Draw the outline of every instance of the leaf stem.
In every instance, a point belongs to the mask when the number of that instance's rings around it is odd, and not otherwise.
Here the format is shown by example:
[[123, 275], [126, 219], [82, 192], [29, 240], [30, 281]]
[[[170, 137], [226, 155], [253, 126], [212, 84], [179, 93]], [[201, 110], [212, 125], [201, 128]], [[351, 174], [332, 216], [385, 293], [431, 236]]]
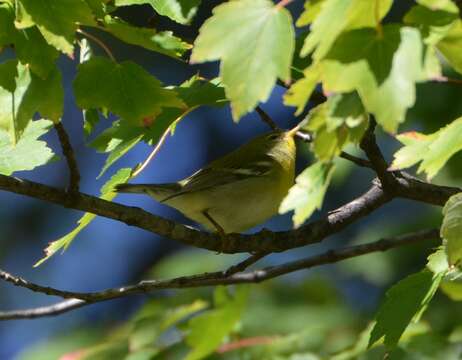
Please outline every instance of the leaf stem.
[[376, 29], [378, 34], [380, 38], [383, 37], [383, 28], [381, 23], [380, 14], [380, 4], [381, 6], [380, 0], [375, 0], [375, 13]]
[[105, 43], [95, 36], [83, 30], [79, 29], [76, 31], [89, 39], [90, 39], [96, 43], [105, 51], [108, 56], [112, 61], [116, 62], [116, 60], [113, 54], [109, 48]]

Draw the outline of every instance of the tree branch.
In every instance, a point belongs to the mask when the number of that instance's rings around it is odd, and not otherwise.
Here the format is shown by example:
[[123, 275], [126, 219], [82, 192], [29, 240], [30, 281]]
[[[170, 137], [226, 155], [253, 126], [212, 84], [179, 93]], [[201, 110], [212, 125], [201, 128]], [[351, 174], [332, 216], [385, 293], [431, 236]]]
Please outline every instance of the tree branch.
[[80, 174], [78, 166], [73, 149], [71, 144], [70, 139], [61, 121], [56, 123], [54, 123], [54, 127], [57, 133], [62, 149], [64, 157], [65, 156], [69, 170], [69, 191], [73, 193], [79, 193]]
[[154, 280], [142, 281], [137, 284], [125, 287], [108, 289], [100, 292], [88, 293], [73, 292], [60, 290], [31, 283], [4, 271], [0, 271], [0, 277], [16, 286], [23, 287], [33, 291], [71, 299], [47, 307], [9, 312], [0, 312], [0, 320], [31, 318], [56, 315], [87, 305], [135, 294], [139, 294], [162, 289], [177, 289], [210, 286], [249, 283], [258, 283], [297, 271], [311, 268], [317, 266], [339, 262], [343, 260], [375, 252], [383, 251], [421, 241], [440, 238], [438, 229], [431, 229], [392, 238], [386, 238], [366, 244], [347, 247], [330, 251], [303, 259], [244, 273], [233, 273], [229, 275], [224, 271], [187, 276], [166, 280]]
[[403, 175], [395, 185], [393, 194], [385, 193], [379, 185], [375, 184], [363, 195], [331, 212], [326, 216], [320, 219], [309, 223], [295, 230], [279, 232], [262, 231], [254, 234], [230, 234], [223, 236], [202, 231], [165, 219], [141, 209], [103, 200], [96, 197], [81, 193], [77, 193], [73, 198], [69, 198], [68, 193], [63, 190], [37, 183], [0, 174], [0, 189], [57, 204], [65, 207], [92, 213], [97, 215], [116, 220], [183, 243], [192, 246], [226, 253], [253, 252], [278, 252], [319, 242], [330, 236], [339, 232], [352, 223], [368, 215], [395, 197], [401, 197], [436, 205], [443, 205], [449, 197], [462, 190], [454, 187], [444, 187], [431, 184]]

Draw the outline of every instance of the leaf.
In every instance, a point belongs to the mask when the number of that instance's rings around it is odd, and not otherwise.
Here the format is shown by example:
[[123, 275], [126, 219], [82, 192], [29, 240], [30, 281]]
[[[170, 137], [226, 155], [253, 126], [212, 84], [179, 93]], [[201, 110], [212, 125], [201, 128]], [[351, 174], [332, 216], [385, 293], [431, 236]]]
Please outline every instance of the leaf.
[[75, 32], [79, 24], [90, 25], [95, 24], [91, 10], [83, 0], [43, 0], [39, 1], [33, 0], [18, 0], [27, 14], [38, 27], [47, 42], [67, 55], [72, 56], [73, 50], [73, 43], [75, 39]]
[[17, 76], [17, 60], [8, 60], [0, 64], [0, 87], [9, 92], [14, 92], [16, 87], [16, 83], [15, 79]]
[[369, 347], [382, 338], [384, 338], [385, 345], [390, 348], [396, 346], [402, 334], [411, 321], [420, 315], [434, 295], [441, 281], [443, 274], [434, 274], [430, 271], [425, 269], [417, 273], [412, 274], [400, 281], [388, 290], [385, 296], [385, 300], [380, 307], [376, 317], [376, 322], [371, 334], [369, 341]]
[[103, 168], [98, 176], [98, 178], [104, 174], [108, 168], [124, 155], [139, 142], [140, 142], [144, 135], [144, 130], [140, 127], [135, 127], [122, 121], [115, 121], [113, 126], [107, 129], [92, 142], [91, 146], [101, 152], [106, 152], [110, 153]]
[[310, 25], [316, 18], [318, 16], [322, 9], [326, 0], [306, 0], [304, 6], [304, 10], [298, 19], [297, 18], [296, 25], [297, 27], [301, 27]]
[[[314, 51], [313, 58], [315, 61], [319, 61], [329, 52], [337, 38], [344, 30], [367, 27], [372, 27], [376, 25], [376, 1], [352, 0], [325, 0], [322, 4], [320, 9], [312, 24], [310, 34], [306, 37], [304, 45], [301, 51], [301, 56], [305, 56]], [[393, 2], [392, 0], [379, 1], [380, 11], [380, 19], [382, 19], [388, 12]]]
[[44, 141], [37, 140], [51, 128], [52, 122], [45, 120], [38, 120], [36, 121], [31, 121], [25, 128], [22, 136], [17, 143], [13, 143], [8, 133], [0, 129], [0, 173], [4, 175], [10, 175], [17, 171], [31, 170], [47, 163], [53, 158], [53, 153]]
[[[63, 108], [63, 90], [61, 82], [61, 74], [57, 68], [44, 80], [31, 73], [29, 67], [18, 63], [16, 71], [12, 73], [13, 67], [11, 63], [4, 65], [2, 70], [3, 84], [6, 88], [0, 87], [0, 129], [7, 131], [10, 135], [13, 143], [17, 142], [34, 115], [38, 112], [43, 117], [49, 118], [54, 121], [58, 121], [62, 114]], [[13, 89], [12, 75], [16, 75]], [[8, 75], [5, 71], [9, 71]]]
[[31, 71], [43, 79], [46, 79], [56, 66], [55, 62], [59, 55], [59, 52], [53, 47], [47, 44], [47, 43], [42, 35], [36, 27], [33, 27], [16, 33], [14, 39], [15, 49], [18, 59], [24, 64], [29, 64]]
[[462, 73], [462, 56], [459, 50], [462, 45], [462, 21], [458, 19], [450, 29], [446, 35], [437, 45], [438, 50], [442, 53], [444, 57], [448, 62], [457, 72]]
[[111, 112], [121, 117], [135, 126], [144, 126], [146, 119], [156, 118], [164, 107], [184, 107], [183, 103], [172, 90], [162, 88], [160, 81], [135, 63], [129, 62], [116, 63], [102, 57], [94, 57], [79, 66], [77, 76], [74, 82], [74, 91], [77, 103], [83, 109], [106, 108]]
[[462, 258], [462, 193], [458, 193], [458, 194], [451, 196], [443, 208], [443, 222], [441, 228], [441, 236], [445, 241], [445, 245], [449, 266], [459, 265]]
[[141, 349], [153, 344], [163, 332], [184, 319], [193, 315], [207, 308], [208, 303], [199, 299], [190, 304], [179, 306], [174, 308], [166, 309], [159, 306], [157, 301], [149, 303], [142, 308], [138, 314], [129, 338], [130, 350], [136, 350]]
[[186, 343], [193, 347], [184, 360], [195, 360], [202, 359], [211, 354], [220, 346], [223, 341], [232, 331], [241, 318], [243, 312], [245, 308], [248, 296], [248, 287], [244, 286], [236, 287], [236, 292], [232, 298], [229, 294], [227, 288], [220, 286], [215, 289], [214, 298], [215, 300], [214, 309], [203, 313], [191, 319], [188, 324], [188, 328], [189, 332], [186, 337]]
[[453, 11], [435, 10], [421, 5], [417, 5], [412, 7], [403, 19], [406, 24], [410, 24], [418, 27], [426, 44], [434, 45], [444, 38], [453, 26], [458, 17], [458, 11]]
[[394, 160], [390, 168], [397, 170], [412, 166], [421, 161], [422, 161], [418, 169], [418, 173], [426, 172], [428, 180], [433, 178], [453, 155], [462, 149], [462, 117], [461, 117], [434, 133], [429, 135], [425, 135], [417, 132], [409, 132], [398, 135], [397, 139], [405, 145], [394, 154]]
[[367, 111], [375, 115], [377, 121], [388, 132], [395, 132], [399, 124], [404, 121], [407, 109], [415, 103], [415, 82], [422, 80], [423, 68], [423, 50], [419, 32], [415, 29], [390, 25], [385, 25], [382, 37], [373, 29], [364, 28], [350, 31], [343, 34], [339, 37], [322, 63], [323, 83], [325, 92], [349, 92], [354, 90], [358, 92]]
[[172, 31], [157, 32], [155, 29], [135, 27], [117, 18], [109, 16], [104, 17], [104, 27], [101, 28], [127, 43], [140, 46], [153, 51], [157, 52], [176, 58], [180, 57], [193, 46], [183, 41], [179, 38], [173, 35]]
[[307, 117], [308, 123], [302, 128], [314, 134], [314, 139], [312, 143], [312, 147], [318, 159], [324, 162], [330, 162], [334, 157], [339, 155], [347, 144], [351, 142], [355, 143], [359, 143], [366, 129], [368, 117], [357, 94], [355, 93], [348, 93], [346, 94], [337, 94], [329, 97], [327, 101], [311, 110]]
[[289, 106], [293, 106], [297, 107], [295, 114], [297, 116], [301, 114], [306, 106], [317, 84], [320, 80], [321, 74], [317, 66], [313, 65], [305, 69], [303, 73], [304, 77], [294, 83], [287, 91], [284, 96], [284, 104]]
[[196, 13], [201, 0], [115, 0], [115, 5], [119, 6], [136, 5], [147, 4], [151, 5], [156, 12], [161, 15], [166, 16], [175, 21], [181, 24], [189, 24]]
[[294, 210], [294, 214], [292, 218], [295, 227], [299, 227], [302, 223], [312, 215], [315, 210], [321, 208], [325, 194], [329, 185], [334, 169], [334, 165], [330, 163], [326, 164], [321, 162], [317, 162], [305, 169], [296, 179], [296, 184], [290, 189], [288, 194], [282, 202], [279, 209], [279, 213], [282, 214], [292, 210]]
[[24, 65], [28, 64], [33, 72], [43, 79], [47, 78], [49, 74], [55, 66], [55, 61], [59, 54], [57, 50], [51, 46], [47, 44], [45, 40], [39, 31], [35, 26], [20, 30], [17, 30], [14, 25], [15, 16], [14, 9], [6, 4], [0, 4], [0, 47], [7, 45], [13, 45], [18, 58]]
[[14, 18], [14, 11], [12, 7], [8, 4], [4, 4], [0, 3], [0, 48], [4, 46], [12, 43], [12, 37], [15, 30], [13, 22]]
[[[44, 251], [46, 255], [33, 266], [38, 267], [54, 255], [57, 251], [61, 250], [64, 252], [70, 245], [76, 236], [93, 221], [96, 215], [91, 213], [85, 213], [78, 221], [78, 226], [68, 234], [50, 243]], [[102, 187], [100, 198], [109, 201], [113, 199], [118, 194], [113, 191], [116, 185], [127, 182], [130, 178], [132, 170], [129, 168], [122, 168]]]
[[212, 17], [207, 20], [201, 28], [195, 43], [191, 57], [191, 62], [201, 62], [221, 59], [221, 68], [220, 73], [227, 97], [230, 99], [233, 117], [236, 121], [249, 112], [261, 101], [267, 100], [278, 77], [285, 81], [290, 81], [290, 71], [295, 43], [291, 17], [289, 12], [284, 8], [279, 8], [268, 0], [238, 0], [222, 4], [214, 8]]

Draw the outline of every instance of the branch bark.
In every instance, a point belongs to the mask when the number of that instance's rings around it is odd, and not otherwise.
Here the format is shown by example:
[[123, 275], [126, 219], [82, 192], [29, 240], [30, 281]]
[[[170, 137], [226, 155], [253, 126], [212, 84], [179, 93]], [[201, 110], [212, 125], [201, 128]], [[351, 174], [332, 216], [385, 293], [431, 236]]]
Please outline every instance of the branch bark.
[[[227, 271], [221, 271], [181, 277], [165, 280], [154, 280], [142, 281], [134, 285], [118, 288], [113, 288], [98, 292], [90, 293], [85, 293], [66, 291], [43, 286], [29, 282], [23, 279], [0, 270], [0, 278], [16, 286], [26, 288], [32, 291], [66, 298], [67, 300], [47, 307], [7, 312], [0, 312], [0, 320], [23, 319], [57, 315], [77, 308], [96, 303], [135, 294], [139, 294], [164, 289], [178, 289], [209, 286], [251, 283], [258, 283], [297, 271], [303, 270], [322, 265], [334, 263], [375, 252], [383, 251], [413, 243], [439, 238], [439, 229], [431, 229], [392, 238], [386, 238], [366, 244], [347, 247], [341, 249], [328, 251], [324, 253], [299, 260], [248, 272], [227, 274]], [[237, 268], [243, 263], [238, 263]]]
[[57, 133], [62, 148], [63, 154], [66, 159], [69, 170], [69, 191], [73, 193], [79, 193], [80, 174], [78, 166], [73, 149], [71, 144], [70, 139], [62, 123], [59, 122], [54, 124], [54, 127]]
[[396, 183], [392, 194], [386, 193], [379, 184], [375, 184], [365, 193], [356, 199], [332, 211], [326, 216], [320, 219], [309, 223], [295, 230], [279, 232], [262, 231], [254, 234], [229, 234], [224, 237], [189, 227], [163, 218], [141, 209], [103, 200], [96, 197], [80, 193], [70, 196], [66, 191], [38, 183], [12, 177], [0, 175], [0, 189], [57, 204], [65, 207], [92, 213], [97, 215], [116, 220], [183, 243], [192, 246], [225, 253], [256, 252], [278, 252], [319, 242], [330, 236], [339, 232], [352, 223], [366, 216], [396, 197], [401, 197], [436, 205], [444, 205], [448, 198], [462, 190], [458, 188], [438, 186], [421, 181], [403, 173]]

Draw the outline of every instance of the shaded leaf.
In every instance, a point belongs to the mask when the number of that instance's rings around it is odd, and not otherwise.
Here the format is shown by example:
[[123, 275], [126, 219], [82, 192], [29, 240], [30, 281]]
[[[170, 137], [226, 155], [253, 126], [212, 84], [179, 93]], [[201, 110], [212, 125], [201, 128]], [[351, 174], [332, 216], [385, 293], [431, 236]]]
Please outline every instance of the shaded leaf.
[[460, 264], [462, 257], [462, 193], [458, 193], [458, 194], [451, 196], [444, 206], [443, 211], [444, 218], [441, 228], [441, 236], [445, 241], [445, 247], [449, 265], [451, 266]]
[[48, 43], [64, 53], [72, 57], [73, 49], [73, 43], [75, 39], [75, 32], [79, 24], [90, 25], [95, 24], [91, 10], [83, 0], [62, 0], [58, 1], [52, 0], [43, 0], [39, 1], [33, 0], [18, 0], [24, 10], [37, 26]]
[[[45, 250], [45, 256], [36, 263], [33, 267], [38, 267], [60, 250], [65, 251], [70, 245], [76, 236], [93, 221], [96, 216], [95, 214], [85, 213], [78, 221], [78, 226], [69, 233], [61, 238], [50, 243]], [[108, 201], [112, 200], [117, 194], [117, 193], [113, 191], [116, 185], [127, 182], [130, 178], [132, 170], [129, 168], [122, 168], [101, 188], [101, 198]]]
[[201, 28], [192, 52], [191, 61], [198, 62], [222, 60], [220, 73], [227, 97], [230, 99], [233, 116], [235, 121], [253, 109], [259, 102], [267, 100], [278, 77], [287, 82], [290, 78], [290, 69], [295, 43], [291, 17], [289, 12], [283, 8], [277, 8], [270, 0], [238, 0], [222, 4], [214, 8], [212, 17], [207, 20]]
[[387, 347], [392, 347], [396, 346], [401, 336], [412, 320], [419, 316], [429, 303], [436, 291], [442, 278], [443, 274], [434, 274], [430, 271], [425, 269], [417, 273], [410, 275], [397, 283], [387, 291], [384, 301], [378, 311], [376, 318], [376, 323], [372, 331], [369, 341], [369, 346], [371, 346], [379, 340], [384, 338], [384, 342]]
[[216, 350], [222, 343], [226, 336], [230, 334], [241, 318], [247, 302], [249, 288], [245, 286], [238, 286], [233, 297], [229, 294], [227, 288], [220, 286], [215, 289], [214, 298], [214, 309], [203, 313], [191, 319], [188, 324], [188, 328], [189, 332], [186, 337], [186, 343], [193, 347], [184, 360], [195, 360], [202, 359]]
[[166, 16], [175, 21], [181, 24], [189, 24], [196, 13], [201, 0], [115, 0], [115, 5], [119, 6], [136, 5], [147, 4], [151, 5], [156, 12], [161, 15]]
[[410, 24], [418, 27], [420, 30], [425, 43], [433, 45], [436, 44], [445, 37], [458, 18], [458, 11], [448, 11], [431, 9], [427, 7], [418, 5], [412, 7], [403, 19], [406, 24]]
[[130, 25], [122, 20], [111, 16], [106, 16], [104, 19], [104, 25], [103, 29], [127, 43], [140, 46], [150, 50], [164, 54], [173, 57], [180, 57], [193, 46], [183, 41], [179, 38], [173, 35], [172, 31], [157, 32], [156, 30], [148, 28], [142, 28]]
[[14, 92], [16, 87], [16, 83], [15, 79], [17, 76], [17, 60], [8, 60], [0, 64], [0, 87], [9, 92]]
[[131, 331], [129, 339], [130, 348], [132, 351], [144, 348], [155, 343], [159, 336], [165, 331], [182, 320], [198, 312], [204, 310], [208, 305], [207, 301], [197, 300], [189, 304], [167, 309], [160, 307], [158, 302], [152, 302], [144, 306], [136, 316], [136, 320]]
[[[62, 115], [64, 98], [63, 89], [61, 82], [61, 74], [57, 68], [54, 69], [47, 79], [44, 80], [31, 73], [29, 67], [18, 63], [16, 73], [14, 90], [12, 92], [0, 86], [0, 128], [6, 131], [10, 134], [13, 144], [18, 141], [22, 133], [37, 112], [43, 117], [49, 118], [54, 121], [58, 121]], [[3, 79], [4, 85], [12, 90], [11, 73], [13, 64], [9, 63], [3, 67], [4, 71], [10, 71], [9, 76], [3, 71]]]
[[333, 164], [328, 163], [317, 162], [304, 170], [296, 179], [296, 184], [290, 189], [288, 194], [281, 204], [278, 212], [281, 214], [294, 210], [294, 214], [292, 218], [295, 227], [300, 226], [304, 221], [310, 217], [315, 210], [321, 208], [325, 194], [329, 185], [334, 169]]
[[74, 88], [77, 104], [83, 109], [106, 108], [111, 112], [122, 117], [126, 121], [136, 126], [144, 126], [146, 118], [156, 118], [164, 107], [184, 107], [183, 103], [172, 90], [162, 88], [160, 81], [136, 64], [127, 61], [119, 64], [102, 57], [94, 57], [79, 66], [77, 76], [74, 82]]
[[47, 132], [52, 127], [52, 122], [45, 120], [38, 120], [29, 122], [24, 131], [22, 136], [17, 143], [13, 143], [8, 133], [0, 129], [0, 173], [4, 175], [10, 175], [17, 171], [31, 170], [47, 163], [53, 158], [53, 153], [51, 149], [47, 147], [47, 143], [38, 139]]
[[383, 35], [379, 36], [375, 29], [364, 28], [347, 32], [340, 36], [322, 63], [323, 83], [326, 92], [349, 92], [354, 90], [358, 92], [367, 111], [375, 115], [377, 121], [387, 132], [395, 132], [399, 124], [404, 121], [407, 109], [415, 103], [415, 82], [422, 80], [423, 69], [422, 57], [422, 45], [419, 32], [415, 29], [386, 24], [383, 28]]

